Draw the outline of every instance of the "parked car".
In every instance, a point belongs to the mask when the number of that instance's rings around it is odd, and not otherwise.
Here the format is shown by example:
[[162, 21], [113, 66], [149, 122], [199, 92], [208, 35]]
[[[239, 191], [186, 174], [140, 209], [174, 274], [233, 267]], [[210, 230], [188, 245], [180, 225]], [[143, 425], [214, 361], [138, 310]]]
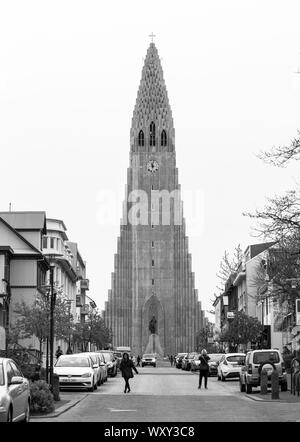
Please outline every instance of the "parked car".
[[224, 354], [222, 353], [211, 353], [213, 354], [208, 354], [208, 355], [210, 359], [208, 362], [209, 368], [209, 376], [217, 376], [218, 372], [218, 366]]
[[199, 361], [200, 354], [198, 353], [197, 352], [191, 360], [191, 371], [195, 371], [199, 370], [200, 366], [200, 359]]
[[181, 368], [182, 364], [182, 359], [188, 354], [186, 353], [178, 353], [176, 357], [175, 364], [176, 368]]
[[153, 365], [151, 366], [156, 367], [156, 358], [155, 354], [144, 354], [142, 357], [141, 364], [143, 368], [146, 365]]
[[184, 370], [189, 371], [191, 368], [191, 363], [192, 359], [198, 354], [195, 352], [190, 352], [192, 353], [187, 353], [185, 357], [182, 358], [182, 363], [181, 367], [183, 371]]
[[80, 354], [61, 355], [56, 362], [54, 367], [54, 371], [59, 377], [59, 384], [60, 388], [75, 388], [86, 389], [91, 392], [97, 389], [97, 385], [98, 377], [97, 379], [98, 364], [94, 364], [93, 360], [89, 355], [80, 353]]
[[246, 391], [248, 394], [252, 392], [252, 387], [260, 387], [260, 377], [262, 369], [266, 369], [268, 376], [268, 386], [271, 386], [271, 374], [275, 369], [279, 375], [279, 383], [281, 387], [281, 391], [287, 391], [287, 375], [283, 358], [279, 350], [275, 349], [265, 349], [261, 350], [252, 350], [247, 353], [245, 360], [245, 364], [242, 368], [240, 375], [240, 392]]
[[90, 357], [92, 359], [95, 370], [95, 371], [97, 378], [97, 385], [99, 386], [105, 382], [105, 376], [107, 379], [107, 367], [106, 369], [104, 358], [99, 353], [95, 352], [84, 352], [82, 353], [78, 353], [78, 355], [86, 355]]
[[222, 354], [217, 370], [217, 376], [218, 380], [226, 381], [226, 379], [240, 378], [240, 374], [241, 368], [244, 364], [245, 360], [245, 353], [228, 353], [223, 355]]
[[117, 368], [119, 368], [122, 358], [122, 352], [120, 351], [114, 351], [113, 353], [116, 359], [117, 364]]
[[109, 350], [100, 350], [96, 352], [98, 352], [102, 354], [104, 358], [107, 365], [107, 372], [108, 376], [115, 377], [117, 374], [117, 360], [115, 356], [114, 355], [113, 351]]
[[22, 373], [13, 359], [5, 358], [0, 358], [0, 422], [5, 422], [22, 421], [29, 422], [30, 418], [30, 388], [28, 379], [24, 378]]

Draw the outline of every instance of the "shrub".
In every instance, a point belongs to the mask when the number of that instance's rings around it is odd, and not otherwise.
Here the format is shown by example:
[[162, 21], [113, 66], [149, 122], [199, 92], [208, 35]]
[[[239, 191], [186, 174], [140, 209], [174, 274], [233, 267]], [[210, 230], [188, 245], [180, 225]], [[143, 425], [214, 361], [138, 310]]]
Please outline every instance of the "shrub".
[[48, 413], [54, 411], [54, 399], [49, 386], [46, 382], [42, 380], [31, 382], [30, 386], [31, 396], [31, 412], [39, 412]]

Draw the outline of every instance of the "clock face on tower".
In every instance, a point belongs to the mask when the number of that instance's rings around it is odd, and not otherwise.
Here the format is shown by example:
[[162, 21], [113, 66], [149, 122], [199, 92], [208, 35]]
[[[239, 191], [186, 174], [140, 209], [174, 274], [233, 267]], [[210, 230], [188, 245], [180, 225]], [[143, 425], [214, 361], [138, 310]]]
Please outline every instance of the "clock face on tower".
[[158, 170], [159, 166], [158, 162], [155, 160], [150, 160], [147, 164], [147, 170], [152, 173], [156, 172]]

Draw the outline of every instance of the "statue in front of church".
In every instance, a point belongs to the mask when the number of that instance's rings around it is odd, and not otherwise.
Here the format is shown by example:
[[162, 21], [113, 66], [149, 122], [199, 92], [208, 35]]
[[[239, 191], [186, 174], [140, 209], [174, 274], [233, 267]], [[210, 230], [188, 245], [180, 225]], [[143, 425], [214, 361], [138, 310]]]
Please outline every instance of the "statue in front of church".
[[153, 316], [149, 323], [149, 329], [151, 333], [151, 334], [155, 334], [156, 332], [156, 327], [157, 321], [155, 317], [156, 316]]

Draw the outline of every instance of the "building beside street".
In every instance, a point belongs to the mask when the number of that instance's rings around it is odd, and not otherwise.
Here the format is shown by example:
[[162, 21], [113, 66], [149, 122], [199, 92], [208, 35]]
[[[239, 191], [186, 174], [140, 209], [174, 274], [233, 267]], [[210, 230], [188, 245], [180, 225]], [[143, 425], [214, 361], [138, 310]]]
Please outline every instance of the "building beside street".
[[[27, 304], [32, 304], [38, 295], [44, 295], [46, 276], [49, 266], [48, 262], [42, 252], [42, 239], [44, 234], [46, 234], [46, 216], [45, 212], [0, 212], [0, 350], [4, 350], [7, 343], [7, 333], [9, 325], [14, 323], [16, 319], [15, 309], [17, 304], [21, 304], [23, 301]], [[19, 341], [22, 345], [34, 348], [38, 348], [38, 340], [34, 337]]]

